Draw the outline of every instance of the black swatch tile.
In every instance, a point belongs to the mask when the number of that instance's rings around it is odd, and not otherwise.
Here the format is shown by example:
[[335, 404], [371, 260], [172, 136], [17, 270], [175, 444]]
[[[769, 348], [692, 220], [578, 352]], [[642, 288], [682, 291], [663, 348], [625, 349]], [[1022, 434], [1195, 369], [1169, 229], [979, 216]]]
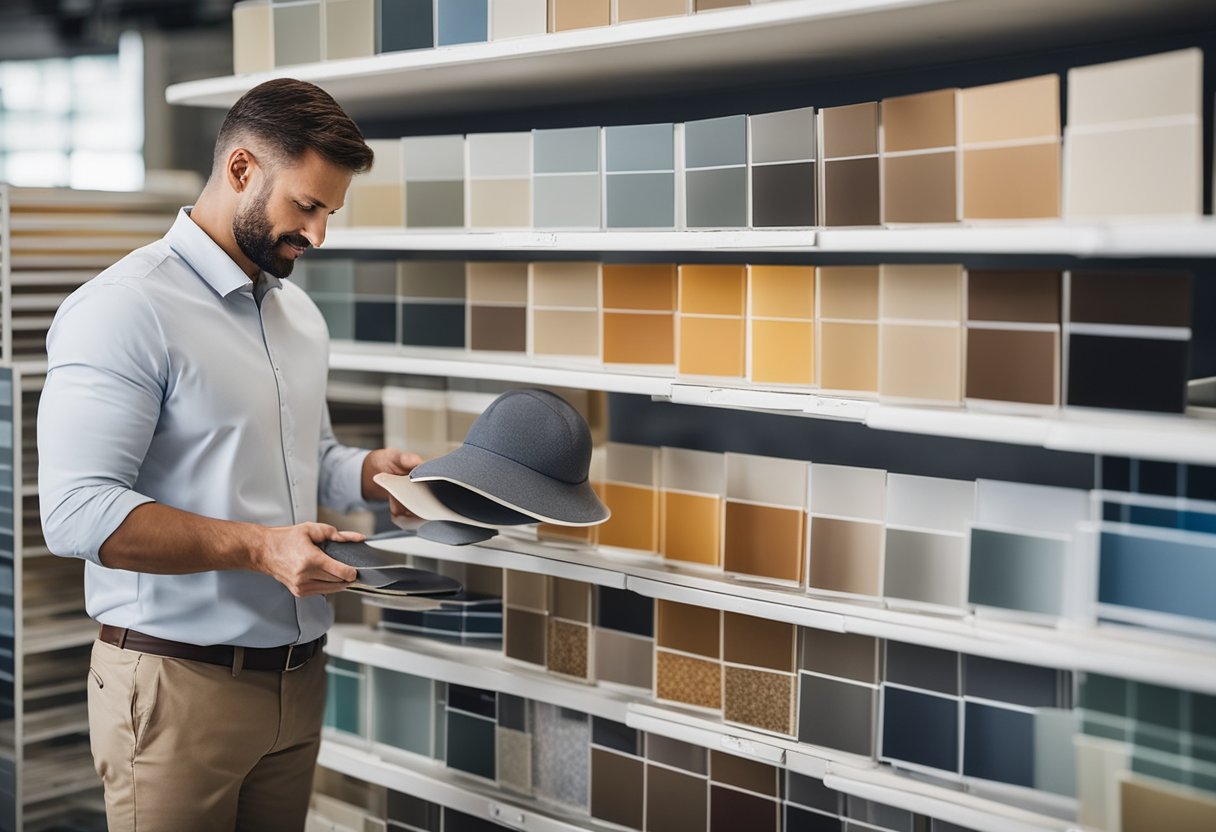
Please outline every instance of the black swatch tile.
[[787, 769], [787, 788], [786, 799], [801, 806], [815, 809], [834, 814], [838, 814], [840, 807], [840, 793], [833, 789], [827, 787], [822, 781]]
[[1137, 493], [1165, 496], [1178, 496], [1180, 482], [1179, 465], [1175, 463], [1157, 461], [1141, 460], [1135, 464]]
[[1161, 272], [1127, 271], [1103, 272], [1075, 271], [1071, 273], [1070, 320], [1076, 322], [1172, 327], [1189, 327], [1191, 322], [1191, 274], [1183, 272]]
[[397, 336], [397, 311], [395, 303], [383, 302], [355, 302], [355, 329], [354, 336], [357, 341], [395, 343]]
[[1131, 492], [1131, 472], [1132, 460], [1122, 457], [1101, 457], [1100, 479], [1099, 487], [1104, 490], [1126, 492]]
[[641, 755], [641, 742], [639, 732], [622, 723], [598, 717], [592, 717], [592, 743], [628, 754], [637, 756]]
[[785, 822], [784, 829], [788, 832], [842, 832], [844, 822], [837, 817], [831, 817], [808, 811], [786, 804], [785, 809]]
[[527, 718], [528, 706], [528, 700], [512, 695], [499, 692], [497, 705], [498, 725], [502, 727], [523, 732], [528, 731], [528, 722]]
[[496, 692], [449, 683], [447, 703], [449, 708], [459, 710], [493, 719], [496, 718]]
[[884, 757], [948, 771], [958, 771], [958, 717], [959, 703], [955, 700], [886, 686], [884, 690], [883, 715], [882, 752]]
[[409, 346], [444, 347], [464, 348], [465, 344], [465, 306], [461, 304], [431, 304], [401, 303], [401, 344]]
[[964, 741], [964, 775], [1029, 787], [1034, 787], [1034, 718], [1032, 714], [998, 708], [969, 701], [966, 705], [965, 719], [966, 729]]
[[886, 649], [885, 681], [942, 693], [955, 694], [959, 693], [959, 653], [893, 641], [887, 641]]
[[1032, 707], [1058, 707], [1065, 703], [1060, 702], [1061, 672], [1054, 669], [976, 656], [963, 656], [964, 678], [964, 694], [969, 696], [1006, 702]]
[[1077, 406], [1157, 412], [1182, 413], [1186, 408], [1189, 344], [1183, 341], [1072, 334], [1069, 340], [1069, 371], [1067, 404]]
[[500, 832], [504, 827], [489, 821], [452, 809], [444, 807], [443, 812], [443, 832]]
[[1193, 465], [1187, 465], [1186, 470], [1186, 496], [1191, 499], [1216, 501], [1216, 467]]
[[389, 790], [387, 794], [387, 820], [430, 832], [440, 832], [441, 824], [441, 807], [437, 804], [400, 792]]
[[494, 722], [455, 711], [449, 711], [447, 715], [447, 736], [446, 761], [449, 767], [489, 779], [494, 779], [496, 775], [496, 730]]
[[715, 785], [711, 788], [710, 805], [710, 832], [735, 832], [746, 829], [750, 832], [776, 832], [780, 821], [777, 802], [761, 797]]
[[654, 637], [654, 603], [652, 599], [630, 591], [601, 586], [597, 588], [596, 623], [600, 627], [647, 637]]
[[1128, 682], [1123, 679], [1095, 673], [1086, 673], [1080, 687], [1080, 706], [1085, 709], [1121, 716], [1129, 716]]

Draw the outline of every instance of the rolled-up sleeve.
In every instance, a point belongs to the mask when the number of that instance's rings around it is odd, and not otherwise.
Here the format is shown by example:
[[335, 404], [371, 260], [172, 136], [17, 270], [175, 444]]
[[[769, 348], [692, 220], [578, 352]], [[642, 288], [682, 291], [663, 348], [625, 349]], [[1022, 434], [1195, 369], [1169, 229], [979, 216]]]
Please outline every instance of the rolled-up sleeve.
[[369, 450], [347, 446], [339, 443], [334, 434], [327, 403], [323, 403], [319, 455], [318, 484], [318, 503], [340, 513], [345, 513], [372, 508], [375, 504], [364, 500], [362, 493], [362, 469]]
[[39, 492], [43, 528], [48, 547], [54, 554], [88, 559], [100, 564], [99, 549], [135, 507], [154, 500], [134, 488], [157, 425], [168, 379], [168, 357], [160, 327], [147, 301], [136, 291], [117, 283], [104, 283], [79, 289], [60, 309], [47, 337], [48, 372], [38, 411]]

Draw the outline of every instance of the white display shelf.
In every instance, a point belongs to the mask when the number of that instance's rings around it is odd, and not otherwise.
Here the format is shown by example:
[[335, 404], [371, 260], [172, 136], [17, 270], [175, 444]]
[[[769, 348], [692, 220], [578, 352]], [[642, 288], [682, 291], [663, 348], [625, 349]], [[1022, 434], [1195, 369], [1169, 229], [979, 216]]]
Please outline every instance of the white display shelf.
[[850, 253], [879, 255], [896, 253], [1051, 255], [1086, 257], [1216, 257], [1216, 222], [1211, 217], [1088, 224], [1045, 222], [974, 225], [917, 226], [888, 228], [694, 231], [601, 231], [595, 232], [523, 231], [496, 232], [461, 230], [426, 232], [388, 228], [332, 229], [323, 247], [328, 251], [403, 251], [474, 252], [533, 251], [568, 252], [740, 252]]
[[81, 613], [81, 617], [68, 620], [26, 624], [23, 639], [23, 650], [26, 655], [49, 652], [91, 644], [97, 638], [97, 625]]
[[328, 90], [354, 117], [405, 112], [417, 117], [447, 112], [532, 107], [620, 95], [623, 89], [642, 82], [651, 93], [719, 89], [724, 77], [738, 83], [904, 67], [923, 61], [927, 49], [937, 64], [992, 55], [995, 47], [1047, 49], [1058, 46], [1178, 30], [1202, 24], [1207, 6], [1205, 0], [1022, 0], [1016, 4], [1002, 0], [788, 0], [716, 12], [512, 39], [278, 68], [271, 71], [172, 84], [165, 93], [168, 103], [226, 108], [252, 86], [275, 77], [289, 76], [313, 82]]
[[[25, 713], [22, 734], [22, 744], [29, 745], [60, 737], [87, 732], [89, 727], [86, 703], [82, 702]], [[7, 721], [0, 725], [0, 741], [10, 746], [13, 741], [13, 722]]]
[[74, 214], [70, 213], [22, 211], [11, 217], [9, 224], [15, 240], [21, 239], [21, 232], [36, 232], [41, 233], [57, 231], [86, 232], [113, 234], [125, 236], [162, 235], [170, 228], [174, 220], [172, 216], [166, 217], [164, 212], [153, 214], [133, 213], [111, 214], [100, 213], [90, 214]]
[[317, 763], [322, 767], [512, 828], [532, 830], [536, 832], [584, 832], [588, 830], [615, 830], [620, 828], [584, 817], [561, 818], [529, 806], [527, 799], [474, 783], [468, 778], [449, 770], [440, 763], [422, 759], [410, 764], [386, 760], [368, 751], [327, 735], [322, 741]]
[[708, 573], [668, 566], [656, 557], [607, 549], [577, 549], [498, 537], [492, 545], [449, 546], [411, 537], [371, 541], [383, 551], [546, 574], [631, 590], [645, 596], [739, 613], [818, 629], [859, 634], [1005, 660], [1078, 671], [1091, 671], [1216, 695], [1216, 644], [1157, 633], [1133, 641], [1116, 628], [1052, 628], [982, 619], [971, 616], [948, 617], [889, 609], [877, 603], [848, 602], [809, 595], [799, 590], [748, 583]]
[[875, 429], [1042, 447], [1054, 450], [1216, 465], [1216, 408], [1191, 408], [1186, 417], [1091, 410], [1063, 410], [1052, 416], [1021, 415], [893, 405], [808, 392], [724, 386], [693, 382], [666, 376], [625, 373], [585, 366], [538, 364], [525, 360], [450, 351], [365, 345], [347, 341], [335, 343], [331, 348], [330, 369], [500, 381], [643, 395], [684, 404], [742, 409], [854, 421]]
[[618, 722], [624, 722], [629, 704], [636, 699], [618, 691], [561, 679], [539, 669], [534, 670], [504, 658], [501, 651], [443, 643], [430, 639], [374, 630], [362, 625], [338, 625], [330, 630], [326, 651], [332, 657], [439, 681], [496, 691], [571, 709]]

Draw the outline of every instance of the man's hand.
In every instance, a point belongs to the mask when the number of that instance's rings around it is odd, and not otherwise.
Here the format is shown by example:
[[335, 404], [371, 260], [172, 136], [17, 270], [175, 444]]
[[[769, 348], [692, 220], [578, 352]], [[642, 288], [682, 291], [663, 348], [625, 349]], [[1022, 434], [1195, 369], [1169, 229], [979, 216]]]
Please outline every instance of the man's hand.
[[254, 569], [274, 577], [298, 597], [328, 594], [343, 590], [357, 578], [357, 569], [329, 557], [317, 545], [329, 540], [362, 541], [366, 536], [356, 532], [340, 532], [331, 525], [312, 522], [292, 526], [264, 528], [261, 544], [253, 551], [252, 564]]
[[415, 515], [404, 507], [373, 479], [377, 473], [386, 473], [396, 475], [407, 475], [423, 461], [420, 456], [414, 453], [400, 451], [394, 448], [386, 448], [373, 451], [365, 458], [362, 471], [362, 494], [365, 500], [389, 500], [391, 516], [396, 519], [413, 518]]

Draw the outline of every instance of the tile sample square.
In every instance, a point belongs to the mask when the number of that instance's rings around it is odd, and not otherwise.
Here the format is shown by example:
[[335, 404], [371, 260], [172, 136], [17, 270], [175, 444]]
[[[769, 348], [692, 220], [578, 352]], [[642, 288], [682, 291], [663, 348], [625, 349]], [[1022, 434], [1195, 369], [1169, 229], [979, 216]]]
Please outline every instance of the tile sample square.
[[548, 31], [548, 0], [493, 0], [491, 6], [490, 39], [495, 40], [543, 34]]
[[614, 23], [621, 23], [665, 17], [682, 16], [689, 14], [689, 5], [688, 0], [616, 0]]
[[463, 348], [466, 343], [465, 264], [458, 261], [401, 261], [397, 264], [398, 276], [397, 298], [400, 304], [401, 324], [401, 344], [411, 346]]
[[647, 800], [646, 813], [646, 829], [650, 832], [686, 832], [690, 829], [697, 830], [707, 829], [709, 784], [707, 778], [654, 765], [647, 765], [646, 776], [646, 789], [650, 795], [664, 795], [664, 800]]
[[533, 223], [538, 228], [571, 228], [597, 230], [601, 229], [600, 196], [600, 128], [596, 127], [533, 130]]
[[817, 176], [814, 108], [803, 109], [749, 116], [752, 187], [751, 206], [753, 227], [809, 227], [817, 224]]
[[820, 387], [842, 393], [875, 394], [878, 390], [879, 360], [879, 298], [880, 268], [875, 266], [818, 267], [818, 375]]
[[745, 341], [746, 271], [744, 266], [718, 265], [680, 265], [679, 270], [679, 342], [677, 360], [679, 374], [687, 375], [742, 378], [745, 373]]
[[484, 42], [489, 39], [489, 8], [490, 0], [436, 0], [436, 10], [437, 22], [436, 29], [438, 46], [468, 43]]
[[722, 707], [722, 664], [715, 660], [707, 660], [670, 652], [659, 648], [656, 652], [656, 669], [655, 696], [657, 700], [674, 702], [710, 710], [720, 711]]
[[528, 317], [527, 303], [528, 295], [528, 264], [507, 262], [469, 262], [466, 269], [467, 293], [469, 308], [468, 342], [471, 350], [499, 351], [524, 353], [527, 349]]
[[884, 580], [884, 596], [955, 607], [961, 606], [966, 596], [963, 582], [966, 530], [974, 514], [975, 482], [893, 474], [888, 479]]
[[611, 0], [549, 0], [549, 31], [556, 32], [585, 28], [605, 26], [611, 24]]
[[604, 128], [606, 208], [605, 224], [608, 229], [674, 229], [676, 222], [674, 124], [657, 124], [614, 126]]
[[1050, 406], [1058, 406], [1061, 372], [1061, 272], [1049, 270], [972, 270], [967, 273], [967, 296], [966, 365], [964, 395], [969, 400], [991, 401]]
[[441, 136], [408, 137], [401, 140], [404, 172], [406, 183], [406, 226], [410, 228], [465, 228], [465, 140], [463, 135]]
[[964, 719], [965, 727], [963, 758], [963, 773], [967, 776], [1034, 788], [1034, 716], [1032, 712], [998, 707], [982, 703], [966, 701]]
[[750, 338], [749, 379], [755, 383], [766, 383], [807, 387], [813, 385], [815, 361], [814, 349], [815, 269], [811, 267], [787, 266], [748, 266]]
[[1163, 215], [1198, 215], [1202, 210], [1202, 51], [1194, 48], [1069, 70], [1068, 75], [1068, 112], [1065, 133], [1065, 217], [1070, 218]]
[[689, 228], [738, 228], [746, 226], [748, 212], [747, 117], [740, 115], [685, 123], [684, 135], [685, 199], [685, 225]]
[[375, 54], [376, 12], [376, 0], [325, 0], [325, 10], [324, 15], [326, 23], [325, 48], [325, 60], [365, 57]]
[[811, 471], [809, 564], [808, 583], [810, 589], [866, 596], [881, 596], [882, 558], [883, 554], [886, 476], [883, 470], [819, 464], [812, 464]]
[[599, 323], [599, 264], [583, 262], [556, 263], [538, 262], [529, 265], [530, 292], [529, 325], [532, 354], [538, 356], [554, 356], [598, 359], [600, 346]]
[[354, 178], [348, 191], [343, 213], [348, 214], [348, 224], [353, 227], [402, 227], [405, 223], [405, 181], [403, 165], [401, 139], [374, 139], [366, 141], [376, 156], [371, 170]]
[[603, 336], [602, 354], [604, 363], [670, 367], [675, 364], [676, 266], [670, 265], [603, 264], [602, 270]]
[[644, 821], [645, 762], [636, 756], [620, 754], [593, 746], [591, 750], [591, 786], [590, 809], [592, 817], [637, 830], [642, 829]]
[[433, 682], [425, 678], [373, 667], [371, 671], [372, 697], [373, 706], [371, 736], [372, 740], [428, 757], [432, 755], [432, 724], [435, 695]]
[[270, 0], [243, 0], [234, 4], [232, 20], [233, 36], [234, 74], [268, 71], [274, 67], [274, 57], [273, 12]]
[[660, 468], [661, 537], [659, 550], [665, 559], [715, 568], [721, 567], [721, 528], [722, 504], [725, 493], [725, 456], [717, 453], [664, 447], [661, 451]]
[[878, 103], [870, 102], [820, 110], [820, 120], [823, 139], [824, 219], [823, 224], [830, 227], [879, 225], [882, 221], [881, 212], [880, 164], [878, 140]]
[[959, 699], [884, 685], [882, 699], [882, 717], [881, 757], [886, 760], [908, 763], [951, 772], [959, 771], [959, 712], [961, 704]]
[[1007, 219], [1058, 218], [1061, 212], [1060, 171], [1059, 77], [1055, 74], [965, 89], [960, 94], [961, 129], [963, 156], [963, 219]]
[[541, 702], [533, 702], [533, 767], [535, 791], [538, 797], [584, 811], [588, 808], [590, 799], [590, 721], [586, 714]]
[[724, 509], [723, 565], [725, 572], [787, 583], [801, 583], [805, 558], [806, 515], [808, 466], [802, 461], [729, 453], [726, 457], [726, 501]]
[[298, 0], [294, 2], [280, 2], [276, 0], [273, 7], [274, 62], [276, 67], [298, 65], [321, 61], [321, 0]]
[[881, 267], [880, 292], [881, 324], [880, 328], [879, 397], [922, 403], [959, 404], [962, 397], [962, 327], [964, 276], [962, 268], [956, 265], [885, 265]]
[[496, 133], [492, 134], [471, 134], [467, 137], [469, 161], [469, 228], [530, 228], [532, 224], [532, 150], [530, 133]]
[[378, 0], [377, 52], [382, 53], [432, 48], [435, 44], [434, 0]]
[[468, 714], [449, 707], [447, 711], [447, 766], [464, 772], [491, 780], [496, 777], [496, 754], [497, 748], [496, 729], [494, 720]]
[[654, 649], [653, 638], [642, 637], [597, 626], [594, 631], [594, 643], [595, 677], [599, 682], [616, 684], [653, 691]]
[[660, 450], [650, 446], [609, 443], [606, 447], [606, 463], [604, 489], [604, 500], [613, 515], [600, 527], [600, 544], [650, 552], [658, 552], [659, 517], [658, 483]]
[[532, 751], [532, 739], [530, 734], [524, 731], [505, 728], [500, 724], [496, 732], [497, 744], [496, 767], [499, 784], [507, 788], [522, 794], [531, 794], [533, 789], [531, 765]]
[[956, 118], [958, 90], [949, 89], [886, 99], [880, 103], [883, 141], [882, 154], [883, 221], [887, 223], [955, 223], [960, 217], [956, 183], [959, 175], [958, 131]]

